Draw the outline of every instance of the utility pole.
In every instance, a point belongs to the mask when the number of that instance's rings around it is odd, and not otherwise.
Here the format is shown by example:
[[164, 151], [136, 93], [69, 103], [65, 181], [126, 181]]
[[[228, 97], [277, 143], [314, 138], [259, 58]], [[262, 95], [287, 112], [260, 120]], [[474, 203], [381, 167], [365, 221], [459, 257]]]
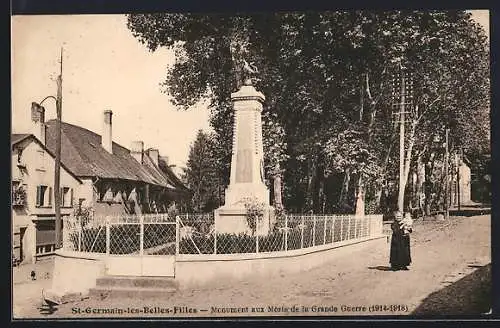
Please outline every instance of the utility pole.
[[449, 130], [447, 127], [445, 135], [445, 187], [445, 219], [449, 219], [449, 176], [448, 172], [449, 154], [448, 144], [449, 142]]
[[401, 78], [400, 105], [399, 120], [400, 124], [399, 157], [399, 184], [398, 205], [398, 209], [402, 214], [404, 211], [404, 158], [405, 144], [404, 146], [405, 132], [405, 87], [405, 74], [403, 69], [401, 66]]
[[56, 108], [57, 113], [56, 126], [56, 140], [55, 169], [54, 190], [55, 212], [55, 249], [58, 249], [62, 247], [62, 232], [61, 209], [61, 200], [62, 192], [60, 186], [60, 178], [61, 156], [61, 129], [62, 107], [62, 75], [63, 53], [63, 48], [61, 48], [60, 61], [60, 73], [57, 79], [57, 85]]
[[461, 156], [461, 152], [457, 152], [456, 156], [456, 160], [457, 166], [456, 164], [457, 170], [456, 172], [457, 176], [457, 201], [458, 208], [459, 212], [461, 208], [460, 189], [460, 172]]

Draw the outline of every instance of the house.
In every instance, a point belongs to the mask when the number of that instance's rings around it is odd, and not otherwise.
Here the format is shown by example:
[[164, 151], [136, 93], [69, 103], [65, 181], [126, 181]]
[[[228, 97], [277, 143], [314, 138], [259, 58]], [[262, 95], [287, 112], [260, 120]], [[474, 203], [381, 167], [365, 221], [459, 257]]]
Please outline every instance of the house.
[[470, 163], [464, 155], [459, 158], [457, 154], [455, 161], [454, 169], [454, 173], [451, 178], [452, 180], [452, 187], [450, 193], [451, 202], [449, 203], [453, 206], [458, 206], [459, 200], [461, 205], [471, 204], [471, 172]]
[[[55, 221], [54, 184], [55, 158], [54, 153], [48, 150], [44, 145], [44, 139], [40, 140], [32, 134], [13, 134], [11, 138], [12, 176], [12, 204], [13, 254], [15, 259], [28, 263], [35, 262], [39, 258], [53, 253], [55, 245]], [[61, 165], [61, 177], [60, 181], [61, 191], [61, 217], [68, 216], [73, 210], [74, 198], [83, 182], [71, 172], [65, 165]]]
[[481, 154], [475, 161], [475, 165], [471, 165], [471, 200], [474, 202], [486, 204], [491, 204], [492, 199], [491, 196], [491, 154]]
[[[190, 196], [190, 192], [160, 156], [159, 151], [154, 148], [144, 149], [143, 141], [133, 141], [130, 150], [112, 141], [112, 111], [106, 110], [103, 116], [103, 137], [87, 129], [61, 121], [61, 168], [61, 175], [61, 181], [64, 203], [62, 215], [69, 215], [77, 205], [90, 208], [94, 215], [102, 216], [126, 214], [157, 213], [166, 213], [170, 205]], [[26, 143], [31, 142], [34, 146], [30, 148], [30, 152], [21, 151], [27, 167], [37, 173], [40, 165], [49, 166], [44, 172], [43, 179], [33, 172], [25, 170], [25, 174], [15, 172], [20, 178], [18, 185], [25, 185], [28, 192], [27, 202], [35, 202], [37, 211], [32, 214], [30, 206], [23, 211], [13, 205], [13, 216], [17, 226], [26, 228], [30, 220], [21, 217], [37, 216], [40, 210], [44, 210], [43, 215], [48, 223], [44, 226], [47, 236], [39, 240], [31, 235], [25, 238], [19, 227], [18, 240], [25, 240], [24, 245], [20, 246], [22, 258], [27, 253], [23, 250], [34, 242], [30, 239], [35, 238], [37, 244], [46, 243], [48, 248], [40, 249], [42, 254], [51, 254], [54, 250], [54, 215], [52, 206], [54, 173], [49, 170], [54, 164], [53, 155], [56, 148], [56, 120], [44, 121], [44, 108], [33, 102], [32, 107], [32, 135], [13, 135], [13, 167], [20, 167], [16, 164], [19, 149], [26, 148]], [[50, 164], [48, 159], [42, 160], [41, 151], [31, 150], [37, 147], [44, 150], [51, 159]], [[38, 248], [34, 255], [29, 255], [31, 261], [35, 260]], [[41, 188], [37, 195], [33, 190], [37, 190]]]
[[[158, 149], [152, 148], [145, 150], [143, 141], [133, 141], [130, 150], [112, 141], [112, 111], [106, 110], [103, 116], [103, 132], [101, 136], [87, 129], [64, 122], [61, 123], [61, 160], [82, 182], [78, 202], [85, 206], [92, 207], [95, 215], [108, 215], [154, 213], [164, 213], [172, 203], [176, 203], [189, 195], [189, 191], [168, 167], [161, 163]], [[51, 120], [46, 123], [47, 129], [47, 148], [55, 151], [56, 143], [56, 120]]]

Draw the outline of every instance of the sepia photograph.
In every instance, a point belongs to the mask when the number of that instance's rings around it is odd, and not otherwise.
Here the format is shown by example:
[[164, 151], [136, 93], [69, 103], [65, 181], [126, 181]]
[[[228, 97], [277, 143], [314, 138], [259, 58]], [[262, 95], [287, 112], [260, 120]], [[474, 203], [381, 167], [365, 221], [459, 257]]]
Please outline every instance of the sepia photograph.
[[490, 10], [365, 10], [250, 12], [162, 12], [117, 14], [11, 15], [11, 224], [12, 320], [161, 319], [311, 318], [376, 317], [418, 318], [471, 315], [488, 319], [492, 314], [491, 233]]

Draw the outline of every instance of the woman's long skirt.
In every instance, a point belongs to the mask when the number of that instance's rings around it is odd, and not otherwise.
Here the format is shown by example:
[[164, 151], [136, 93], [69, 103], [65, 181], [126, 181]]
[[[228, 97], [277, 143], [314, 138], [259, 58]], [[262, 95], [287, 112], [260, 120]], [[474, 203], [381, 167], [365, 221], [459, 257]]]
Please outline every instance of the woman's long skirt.
[[409, 235], [401, 235], [393, 234], [391, 239], [390, 262], [392, 267], [404, 267], [410, 265], [411, 261], [410, 248], [410, 239]]

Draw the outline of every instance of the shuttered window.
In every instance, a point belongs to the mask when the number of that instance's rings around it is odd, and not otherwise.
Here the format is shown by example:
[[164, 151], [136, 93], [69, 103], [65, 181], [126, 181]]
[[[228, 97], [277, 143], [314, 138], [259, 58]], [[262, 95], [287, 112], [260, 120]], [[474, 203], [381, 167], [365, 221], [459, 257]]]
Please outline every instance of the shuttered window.
[[73, 206], [73, 189], [68, 187], [65, 187], [61, 188], [61, 206], [64, 207], [69, 207]]
[[48, 190], [48, 205], [51, 206], [52, 206], [52, 187], [49, 187]]
[[39, 207], [44, 206], [45, 204], [45, 194], [47, 190], [48, 187], [46, 186], [41, 185], [37, 187], [36, 206]]

